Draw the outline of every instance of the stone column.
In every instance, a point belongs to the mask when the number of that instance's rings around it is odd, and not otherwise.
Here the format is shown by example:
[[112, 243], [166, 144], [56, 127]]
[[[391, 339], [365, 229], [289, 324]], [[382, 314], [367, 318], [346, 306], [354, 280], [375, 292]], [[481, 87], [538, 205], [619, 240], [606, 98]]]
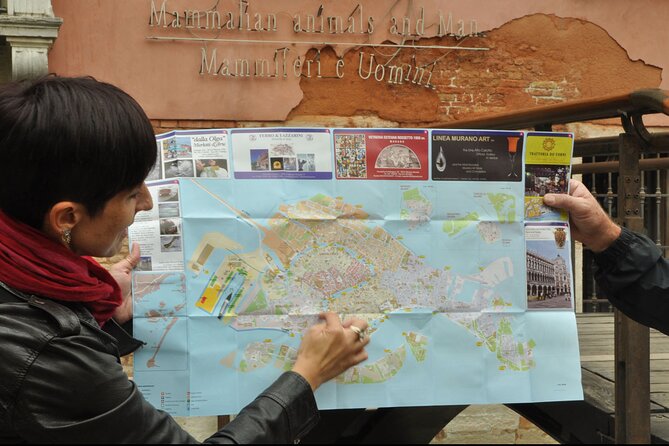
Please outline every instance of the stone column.
[[50, 0], [7, 0], [7, 9], [0, 12], [0, 37], [4, 37], [6, 44], [0, 47], [0, 83], [12, 80], [35, 78], [48, 73], [48, 51], [57, 37], [59, 29], [62, 23], [62, 19], [54, 17]]

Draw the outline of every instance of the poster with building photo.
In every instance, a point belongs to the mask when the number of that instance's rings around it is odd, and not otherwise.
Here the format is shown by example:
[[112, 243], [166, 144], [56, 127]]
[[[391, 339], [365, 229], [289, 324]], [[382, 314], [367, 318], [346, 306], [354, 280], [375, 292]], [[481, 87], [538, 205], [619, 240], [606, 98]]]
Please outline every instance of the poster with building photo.
[[335, 158], [335, 170], [337, 179], [369, 179], [392, 180], [428, 180], [428, 147], [429, 143], [427, 130], [396, 129], [335, 129], [333, 133]]
[[161, 181], [146, 182], [154, 204], [151, 210], [138, 212], [135, 218], [135, 222], [129, 227], [128, 234], [130, 242], [140, 244], [141, 258], [136, 270], [141, 271], [162, 271], [183, 270], [182, 221], [180, 207], [179, 186], [177, 180], [159, 180]]
[[329, 129], [271, 128], [267, 129], [233, 129], [230, 136], [234, 162], [234, 178], [239, 179], [332, 179], [332, 163], [330, 154], [331, 140], [331, 134]]
[[223, 129], [209, 129], [205, 130], [193, 130], [183, 131], [179, 130], [157, 135], [158, 157], [157, 168], [149, 175], [149, 179], [190, 178], [200, 177], [226, 179], [230, 177], [230, 166], [227, 131]]
[[527, 277], [527, 301], [528, 309], [573, 309], [573, 286], [571, 262], [569, 227], [566, 223], [553, 223], [551, 224], [527, 224], [525, 228]]

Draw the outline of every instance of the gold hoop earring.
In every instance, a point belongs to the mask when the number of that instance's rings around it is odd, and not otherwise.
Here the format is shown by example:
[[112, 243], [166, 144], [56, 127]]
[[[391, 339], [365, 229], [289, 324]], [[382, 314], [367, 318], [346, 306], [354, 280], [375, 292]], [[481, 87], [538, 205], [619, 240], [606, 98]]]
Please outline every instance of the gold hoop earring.
[[71, 230], [69, 229], [65, 229], [63, 232], [61, 237], [63, 242], [69, 247], [70, 247], [71, 243]]

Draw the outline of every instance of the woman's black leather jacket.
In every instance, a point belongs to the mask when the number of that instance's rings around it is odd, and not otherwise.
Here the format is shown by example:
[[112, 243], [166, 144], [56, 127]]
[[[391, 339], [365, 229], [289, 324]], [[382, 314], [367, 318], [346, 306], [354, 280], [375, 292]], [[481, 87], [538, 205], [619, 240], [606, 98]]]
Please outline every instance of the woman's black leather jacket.
[[[151, 406], [124, 372], [119, 360], [117, 340], [99, 327], [88, 311], [81, 304], [70, 305], [38, 297], [25, 295], [0, 284], [0, 396], [0, 443], [197, 443], [195, 439], [185, 431], [166, 413]], [[207, 439], [206, 443], [286, 443], [298, 440], [317, 423], [319, 417], [312, 389], [301, 376], [293, 372], [286, 372], [221, 430]]]

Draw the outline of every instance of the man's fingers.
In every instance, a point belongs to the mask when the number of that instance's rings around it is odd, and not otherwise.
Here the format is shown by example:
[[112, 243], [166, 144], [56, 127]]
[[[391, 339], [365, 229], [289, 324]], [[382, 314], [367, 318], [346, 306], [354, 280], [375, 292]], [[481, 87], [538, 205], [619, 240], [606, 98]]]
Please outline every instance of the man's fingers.
[[574, 206], [575, 202], [574, 198], [568, 195], [564, 194], [554, 194], [546, 194], [543, 198], [544, 203], [549, 206], [555, 208], [570, 210]]
[[570, 195], [574, 197], [580, 198], [584, 198], [588, 199], [593, 198], [592, 195], [585, 185], [579, 181], [572, 179], [570, 182]]
[[332, 328], [336, 327], [341, 326], [341, 322], [339, 317], [336, 313], [332, 312], [324, 312], [319, 315], [320, 318], [325, 320], [326, 326], [328, 328]]
[[572, 179], [570, 182], [570, 194], [553, 194], [555, 193], [546, 194], [543, 199], [545, 204], [551, 207], [566, 210], [570, 212], [579, 212], [583, 213], [587, 209], [591, 211], [598, 208], [598, 203], [584, 184], [579, 181]]

